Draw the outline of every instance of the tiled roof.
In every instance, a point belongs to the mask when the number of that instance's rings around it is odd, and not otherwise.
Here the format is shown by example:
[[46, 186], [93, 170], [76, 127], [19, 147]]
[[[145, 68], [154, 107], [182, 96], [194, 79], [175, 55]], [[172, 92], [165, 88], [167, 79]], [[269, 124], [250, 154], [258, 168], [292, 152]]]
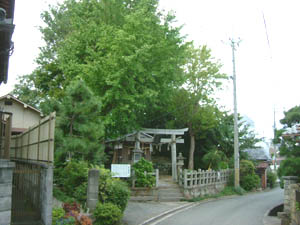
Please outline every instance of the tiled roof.
[[271, 158], [270, 157], [263, 148], [254, 148], [252, 149], [248, 149], [242, 150], [247, 153], [249, 157], [253, 160], [270, 161], [271, 161]]

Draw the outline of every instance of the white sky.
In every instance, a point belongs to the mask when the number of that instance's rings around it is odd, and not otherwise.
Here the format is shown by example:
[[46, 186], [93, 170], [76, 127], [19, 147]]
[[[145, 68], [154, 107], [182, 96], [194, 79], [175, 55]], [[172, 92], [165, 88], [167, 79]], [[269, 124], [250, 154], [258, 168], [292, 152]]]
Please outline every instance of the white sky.
[[[300, 79], [299, 75], [300, 33], [299, 27], [300, 15], [299, 10], [300, 2], [296, 0], [243, 0], [160, 0], [160, 6], [168, 11], [175, 11], [178, 24], [184, 24], [182, 34], [188, 35], [188, 40], [192, 40], [199, 45], [207, 44], [212, 50], [212, 54], [224, 64], [223, 71], [230, 75], [232, 74], [231, 47], [225, 44], [231, 38], [242, 38], [236, 53], [237, 90], [238, 100], [238, 110], [242, 115], [246, 115], [254, 121], [256, 130], [259, 135], [271, 138], [273, 133], [273, 112], [275, 107], [276, 111], [277, 127], [279, 124], [278, 120], [283, 117], [282, 111], [299, 104], [300, 94], [298, 88]], [[47, 8], [47, 3], [55, 3], [57, 0], [16, 0], [15, 13], [15, 31], [13, 37], [16, 49], [10, 59], [9, 78], [8, 84], [0, 85], [0, 96], [6, 94], [13, 89], [17, 76], [30, 73], [35, 68], [34, 61], [39, 51], [38, 47], [43, 45], [37, 26], [41, 25], [40, 13]], [[220, 104], [225, 105], [227, 109], [232, 109], [233, 102], [231, 81], [220, 96]], [[263, 18], [263, 13], [266, 21], [270, 44], [269, 49]]]

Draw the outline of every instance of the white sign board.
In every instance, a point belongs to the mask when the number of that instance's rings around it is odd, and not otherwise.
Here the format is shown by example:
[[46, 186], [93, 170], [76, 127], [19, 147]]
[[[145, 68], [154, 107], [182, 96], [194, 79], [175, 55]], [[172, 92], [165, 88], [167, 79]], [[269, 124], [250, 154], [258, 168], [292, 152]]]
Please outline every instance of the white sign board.
[[130, 164], [111, 164], [111, 170], [113, 177], [130, 177], [130, 175], [131, 169]]

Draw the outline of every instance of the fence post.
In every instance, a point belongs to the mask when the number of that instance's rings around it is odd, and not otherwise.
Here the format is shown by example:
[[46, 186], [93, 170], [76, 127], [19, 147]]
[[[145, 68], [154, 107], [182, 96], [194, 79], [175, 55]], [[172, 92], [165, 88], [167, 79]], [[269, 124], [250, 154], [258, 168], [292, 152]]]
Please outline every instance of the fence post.
[[184, 169], [184, 188], [187, 188], [187, 171], [188, 170]]
[[156, 171], [155, 175], [156, 179], [156, 187], [158, 187], [159, 179], [159, 169], [156, 169], [155, 173]]
[[98, 202], [98, 195], [99, 183], [99, 179], [100, 171], [96, 169], [90, 169], [88, 173], [88, 180], [87, 197], [87, 208], [88, 208], [93, 211], [95, 209]]

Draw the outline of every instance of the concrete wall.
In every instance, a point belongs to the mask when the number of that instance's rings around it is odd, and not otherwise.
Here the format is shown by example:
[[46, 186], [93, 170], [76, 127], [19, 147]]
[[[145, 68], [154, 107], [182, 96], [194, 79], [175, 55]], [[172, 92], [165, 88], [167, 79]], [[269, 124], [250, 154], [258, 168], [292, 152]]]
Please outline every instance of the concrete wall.
[[15, 165], [15, 164], [7, 160], [0, 159], [0, 224], [3, 225], [10, 225], [11, 221], [11, 214], [12, 194], [12, 185], [13, 169]]

